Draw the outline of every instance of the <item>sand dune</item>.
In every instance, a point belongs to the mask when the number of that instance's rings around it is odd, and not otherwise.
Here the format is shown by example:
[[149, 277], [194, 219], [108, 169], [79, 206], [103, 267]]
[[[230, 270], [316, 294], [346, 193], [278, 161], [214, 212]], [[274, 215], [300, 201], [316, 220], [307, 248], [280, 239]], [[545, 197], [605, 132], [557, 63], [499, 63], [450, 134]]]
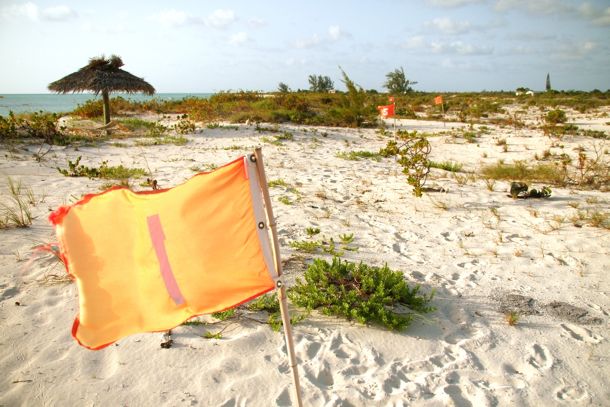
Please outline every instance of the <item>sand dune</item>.
[[[0, 405], [251, 406], [290, 405], [291, 379], [282, 335], [251, 319], [214, 323], [214, 330], [225, 328], [222, 339], [203, 339], [210, 326], [180, 326], [173, 330], [174, 347], [161, 349], [162, 333], [135, 334], [99, 352], [82, 349], [70, 336], [71, 323], [78, 310], [76, 285], [57, 281], [63, 274], [62, 266], [50, 257], [32, 252], [32, 246], [53, 241], [54, 233], [46, 218], [52, 208], [78, 200], [82, 194], [98, 191], [104, 181], [64, 177], [55, 169], [80, 156], [86, 165], [97, 166], [106, 159], [109, 164], [149, 169], [162, 188], [178, 185], [196, 172], [228, 162], [262, 144], [269, 180], [282, 179], [293, 188], [270, 188], [288, 280], [292, 282], [312, 256], [294, 251], [289, 242], [304, 239], [306, 227], [318, 227], [326, 237], [353, 232], [358, 250], [344, 254], [346, 259], [402, 270], [409, 281], [436, 290], [436, 311], [401, 333], [316, 315], [293, 327], [305, 406], [499, 406], [606, 405], [610, 399], [608, 357], [610, 238], [608, 230], [584, 224], [577, 227], [569, 220], [580, 208], [609, 212], [608, 192], [555, 188], [550, 199], [514, 200], [506, 196], [509, 183], [497, 181], [490, 192], [484, 182], [433, 168], [427, 184], [440, 190], [416, 199], [394, 159], [350, 161], [336, 156], [339, 152], [380, 150], [390, 138], [370, 129], [348, 129], [281, 125], [295, 137], [278, 145], [266, 142], [276, 134], [241, 125], [235, 128], [202, 129], [188, 136], [189, 144], [142, 147], [123, 139], [124, 148], [107, 143], [77, 148], [55, 146], [40, 163], [33, 159], [39, 145], [1, 146], [0, 175], [23, 181], [36, 193], [35, 220], [30, 228], [0, 230], [0, 367]], [[461, 162], [466, 172], [497, 161], [529, 160], [548, 149], [575, 157], [580, 145], [590, 154], [603, 141], [577, 136], [566, 137], [558, 143], [535, 130], [492, 127], [473, 144], [451, 134], [451, 129], [463, 124], [408, 120], [396, 122], [401, 129], [433, 132], [431, 160]], [[584, 115], [570, 119], [608, 132], [610, 126]], [[514, 310], [521, 316], [516, 326], [508, 326], [504, 314]], [[506, 138], [507, 152], [496, 142]], [[7, 185], [1, 182], [2, 197], [6, 196]]]

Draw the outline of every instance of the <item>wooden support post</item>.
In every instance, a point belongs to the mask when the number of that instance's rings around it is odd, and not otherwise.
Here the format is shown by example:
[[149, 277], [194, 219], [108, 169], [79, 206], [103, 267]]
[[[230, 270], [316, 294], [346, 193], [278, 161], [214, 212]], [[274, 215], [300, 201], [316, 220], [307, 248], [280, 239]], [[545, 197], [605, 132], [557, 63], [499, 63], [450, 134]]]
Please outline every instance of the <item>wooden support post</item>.
[[102, 92], [103, 104], [104, 124], [107, 125], [110, 123], [110, 111], [109, 94], [107, 90], [103, 90]]
[[[294, 386], [294, 395], [297, 407], [302, 407], [302, 403], [300, 383], [298, 368], [295, 352], [292, 331], [287, 303], [286, 287], [280, 283], [278, 286], [278, 295], [282, 320], [284, 329], [285, 339], [289, 359], [289, 363], [292, 371]], [[282, 276], [282, 266], [276, 224], [269, 194], [262, 153], [262, 150], [259, 146], [255, 151], [256, 164], [268, 219], [268, 224], [271, 230], [272, 238], [272, 248], [274, 256], [274, 263], [278, 276]]]

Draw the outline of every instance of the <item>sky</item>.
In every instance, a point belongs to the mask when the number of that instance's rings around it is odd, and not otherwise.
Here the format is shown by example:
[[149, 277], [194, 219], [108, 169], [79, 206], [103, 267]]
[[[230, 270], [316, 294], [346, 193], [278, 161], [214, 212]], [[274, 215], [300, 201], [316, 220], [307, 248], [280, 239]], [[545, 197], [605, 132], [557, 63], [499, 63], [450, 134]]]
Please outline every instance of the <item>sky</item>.
[[610, 0], [534, 0], [300, 0], [219, 1], [215, 0], [129, 1], [38, 0], [34, 1], [0, 0], [0, 93], [46, 93], [48, 84], [84, 66], [91, 57], [116, 54], [122, 57], [126, 70], [152, 84], [158, 92], [213, 92], [233, 90], [274, 91], [281, 81], [293, 89], [308, 89], [308, 75], [328, 75], [339, 89], [344, 89], [340, 68], [355, 82], [366, 89], [382, 90], [387, 73], [402, 67], [408, 79], [418, 82], [413, 89], [423, 91], [474, 91], [513, 90], [519, 86], [543, 91], [547, 73], [555, 90], [610, 90]]

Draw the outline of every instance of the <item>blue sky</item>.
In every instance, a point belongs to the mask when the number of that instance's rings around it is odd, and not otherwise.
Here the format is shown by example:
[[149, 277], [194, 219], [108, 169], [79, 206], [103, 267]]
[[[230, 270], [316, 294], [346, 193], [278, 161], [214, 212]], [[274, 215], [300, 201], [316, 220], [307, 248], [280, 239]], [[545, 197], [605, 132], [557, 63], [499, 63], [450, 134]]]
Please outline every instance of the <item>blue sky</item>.
[[610, 89], [610, 2], [606, 0], [387, 0], [365, 1], [332, 0], [282, 1], [214, 1], [210, 0], [138, 1], [96, 1], [58, 0], [18, 1], [0, 0], [0, 93], [43, 93], [49, 83], [84, 66], [91, 56], [118, 54], [123, 58], [126, 70], [149, 81], [160, 92], [213, 92], [223, 90], [275, 90], [280, 81], [295, 89], [308, 87], [307, 77], [311, 74], [329, 75], [337, 88], [342, 89], [339, 65], [363, 88], [382, 90], [385, 74], [402, 65], [408, 78], [419, 82], [414, 89], [427, 91], [510, 90], [523, 86], [538, 90], [543, 89], [548, 71], [554, 89]]

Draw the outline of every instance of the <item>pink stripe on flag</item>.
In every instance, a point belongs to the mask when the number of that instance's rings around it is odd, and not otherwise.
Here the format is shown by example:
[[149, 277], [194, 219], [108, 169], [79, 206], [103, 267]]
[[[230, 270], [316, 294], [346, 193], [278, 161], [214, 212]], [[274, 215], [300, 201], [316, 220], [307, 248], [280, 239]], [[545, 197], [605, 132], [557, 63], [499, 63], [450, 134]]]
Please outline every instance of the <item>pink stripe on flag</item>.
[[147, 217], [147, 221], [149, 232], [160, 266], [160, 271], [164, 281], [166, 288], [176, 305], [181, 305], [185, 303], [185, 301], [181, 293], [170, 266], [164, 243], [165, 238], [159, 216], [158, 214]]

